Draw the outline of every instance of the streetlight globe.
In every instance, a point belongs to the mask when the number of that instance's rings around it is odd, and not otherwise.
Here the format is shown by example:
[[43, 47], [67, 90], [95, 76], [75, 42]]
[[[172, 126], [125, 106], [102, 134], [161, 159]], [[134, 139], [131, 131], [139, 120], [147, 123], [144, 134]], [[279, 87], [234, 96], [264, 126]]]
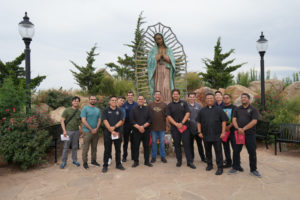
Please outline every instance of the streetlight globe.
[[27, 12], [25, 12], [25, 16], [23, 17], [23, 21], [20, 22], [18, 26], [19, 28], [19, 33], [23, 39], [32, 39], [32, 36], [33, 38], [35, 32], [34, 28], [34, 24], [29, 21], [29, 17], [27, 16]]
[[266, 52], [266, 51], [268, 47], [268, 40], [265, 39], [263, 33], [264, 32], [261, 32], [261, 36], [260, 37], [257, 41], [256, 43], [256, 47], [258, 52]]

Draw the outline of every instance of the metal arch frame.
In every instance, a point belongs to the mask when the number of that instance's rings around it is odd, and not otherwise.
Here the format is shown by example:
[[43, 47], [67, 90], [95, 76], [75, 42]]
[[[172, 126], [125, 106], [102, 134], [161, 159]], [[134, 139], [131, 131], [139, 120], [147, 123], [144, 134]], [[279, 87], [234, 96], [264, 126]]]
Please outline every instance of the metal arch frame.
[[[172, 49], [175, 59], [176, 64], [175, 69], [175, 74], [174, 80], [175, 88], [179, 87], [176, 78], [183, 78], [184, 80], [183, 87], [178, 88], [182, 91], [182, 97], [185, 98], [187, 91], [187, 65], [186, 56], [183, 45], [181, 44], [172, 30], [171, 27], [163, 25], [162, 23], [158, 22], [158, 23], [147, 27], [146, 31], [143, 33], [141, 42], [138, 45], [135, 55], [135, 73], [136, 79], [135, 83], [137, 94], [142, 94], [150, 98], [149, 84], [148, 83], [147, 60], [147, 55], [149, 51], [154, 45], [153, 37], [156, 33], [160, 33], [164, 35], [166, 44]], [[144, 84], [146, 80], [146, 86], [142, 87], [142, 81]], [[178, 72], [180, 76], [175, 76]]]

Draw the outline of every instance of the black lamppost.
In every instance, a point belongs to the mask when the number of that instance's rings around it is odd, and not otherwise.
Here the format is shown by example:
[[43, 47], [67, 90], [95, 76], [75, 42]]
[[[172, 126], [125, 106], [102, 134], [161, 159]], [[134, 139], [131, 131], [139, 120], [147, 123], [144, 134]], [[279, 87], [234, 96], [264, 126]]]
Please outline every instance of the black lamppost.
[[19, 24], [19, 32], [25, 44], [25, 61], [26, 81], [26, 91], [28, 95], [27, 100], [26, 113], [28, 113], [31, 108], [31, 89], [30, 84], [31, 80], [30, 73], [31, 75], [30, 66], [30, 43], [34, 34], [34, 24], [29, 21], [29, 17], [27, 16], [27, 12], [25, 12], [25, 16], [23, 18], [23, 22], [22, 20]]
[[261, 58], [260, 62], [261, 70], [261, 97], [262, 113], [264, 113], [265, 109], [265, 86], [264, 79], [265, 81], [264, 74], [264, 55], [266, 51], [268, 46], [268, 42], [264, 37], [263, 32], [261, 32], [261, 36], [260, 37], [257, 41], [256, 47], [259, 53]]

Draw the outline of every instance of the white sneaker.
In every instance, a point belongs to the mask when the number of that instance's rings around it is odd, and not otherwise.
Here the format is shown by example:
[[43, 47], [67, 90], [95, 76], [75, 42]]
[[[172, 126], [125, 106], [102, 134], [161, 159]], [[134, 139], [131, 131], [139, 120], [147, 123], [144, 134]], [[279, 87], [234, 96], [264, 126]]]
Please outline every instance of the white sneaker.
[[111, 157], [110, 159], [109, 157], [108, 164], [109, 165], [111, 165], [112, 161]]

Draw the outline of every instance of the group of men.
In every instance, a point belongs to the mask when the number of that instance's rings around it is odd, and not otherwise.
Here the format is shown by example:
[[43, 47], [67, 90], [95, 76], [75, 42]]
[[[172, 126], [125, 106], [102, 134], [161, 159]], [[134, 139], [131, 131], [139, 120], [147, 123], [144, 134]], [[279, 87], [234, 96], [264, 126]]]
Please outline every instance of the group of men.
[[[132, 168], [139, 166], [139, 154], [140, 144], [142, 141], [144, 156], [144, 165], [151, 167], [156, 162], [157, 154], [157, 140], [159, 144], [159, 151], [161, 162], [167, 163], [164, 140], [166, 132], [171, 132], [177, 161], [176, 167], [181, 167], [182, 163], [182, 155], [181, 146], [183, 145], [184, 150], [188, 167], [195, 169], [194, 160], [194, 139], [198, 148], [199, 155], [202, 161], [207, 163], [206, 171], [213, 170], [212, 153], [212, 145], [214, 148], [217, 167], [216, 175], [221, 175], [224, 168], [233, 167], [227, 174], [233, 174], [244, 171], [240, 163], [240, 153], [244, 144], [237, 144], [236, 139], [237, 135], [244, 135], [246, 147], [249, 155], [250, 169], [251, 174], [258, 177], [262, 177], [257, 170], [255, 127], [258, 119], [258, 113], [256, 109], [250, 105], [250, 95], [244, 92], [241, 96], [242, 105], [238, 107], [231, 104], [231, 97], [228, 93], [223, 95], [220, 91], [206, 94], [205, 101], [206, 106], [202, 108], [200, 104], [196, 103], [196, 93], [188, 93], [187, 102], [180, 99], [180, 92], [177, 88], [172, 91], [172, 101], [168, 105], [162, 101], [161, 91], [154, 91], [154, 99], [151, 103], [146, 104], [145, 97], [140, 94], [137, 98], [137, 102], [134, 101], [134, 92], [128, 92], [126, 103], [124, 97], [111, 96], [109, 100], [109, 105], [100, 114], [100, 109], [95, 106], [97, 99], [94, 95], [89, 97], [89, 105], [85, 106], [80, 112], [79, 108], [80, 98], [76, 96], [72, 99], [72, 107], [68, 108], [63, 112], [61, 123], [64, 135], [69, 136], [69, 140], [65, 141], [62, 158], [61, 168], [65, 168], [67, 161], [68, 148], [72, 145], [72, 157], [74, 166], [81, 166], [77, 159], [77, 154], [79, 135], [79, 127], [82, 126], [83, 138], [82, 152], [83, 168], [88, 169], [88, 156], [89, 146], [91, 146], [91, 165], [101, 166], [96, 160], [97, 147], [99, 136], [98, 132], [102, 121], [104, 125], [104, 155], [102, 172], [106, 173], [112, 158], [112, 145], [114, 142], [116, 169], [125, 170], [122, 163], [127, 162], [129, 140], [131, 144], [131, 160], [133, 160]], [[150, 160], [150, 150], [149, 143], [151, 138], [152, 140], [152, 151]], [[121, 161], [121, 147], [123, 139], [123, 155]], [[222, 144], [224, 149], [225, 159], [223, 163], [223, 155]], [[233, 156], [231, 156], [230, 145], [230, 141], [233, 152]], [[225, 136], [228, 139], [222, 141]]]

